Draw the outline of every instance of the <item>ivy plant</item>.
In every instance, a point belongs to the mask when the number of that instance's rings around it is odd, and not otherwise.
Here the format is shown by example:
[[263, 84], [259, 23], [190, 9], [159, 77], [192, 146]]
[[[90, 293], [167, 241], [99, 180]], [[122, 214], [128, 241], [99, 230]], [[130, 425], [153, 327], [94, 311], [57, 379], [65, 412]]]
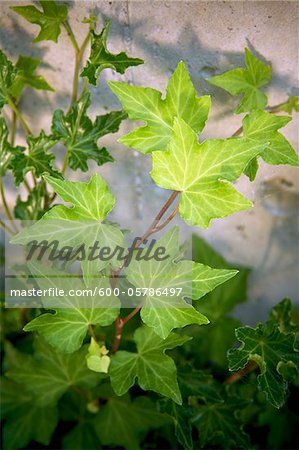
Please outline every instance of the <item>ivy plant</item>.
[[[1, 197], [6, 220], [1, 219], [1, 225], [10, 238], [10, 245], [19, 245], [25, 253], [33, 242], [57, 242], [55, 249], [49, 246], [42, 251], [45, 258], [29, 258], [25, 268], [24, 289], [44, 292], [38, 307], [3, 308], [1, 344], [4, 352], [1, 389], [4, 449], [37, 448], [68, 449], [133, 448], [295, 448], [297, 418], [292, 398], [298, 394], [298, 311], [287, 298], [283, 300], [269, 312], [269, 319], [253, 327], [243, 324], [233, 314], [234, 305], [246, 300], [248, 268], [232, 266], [195, 234], [193, 238], [193, 256], [188, 258], [185, 246], [181, 244], [179, 227], [170, 224], [178, 214], [188, 225], [204, 229], [213, 221], [253, 207], [252, 202], [238, 191], [232, 184], [244, 174], [253, 182], [260, 157], [269, 165], [299, 165], [299, 159], [291, 144], [281, 132], [298, 110], [298, 99], [292, 96], [278, 105], [270, 106], [264, 88], [271, 80], [271, 67], [245, 48], [245, 67], [237, 68], [206, 80], [236, 96], [242, 95], [235, 112], [244, 114], [238, 130], [229, 138], [205, 139], [203, 133], [211, 106], [211, 97], [198, 95], [183, 61], [179, 62], [163, 93], [151, 87], [140, 87], [121, 81], [108, 81], [109, 87], [121, 103], [122, 109], [91, 117], [88, 109], [93, 102], [91, 86], [100, 85], [99, 74], [108, 68], [122, 76], [128, 68], [143, 64], [142, 59], [121, 52], [113, 55], [109, 49], [109, 19], [100, 32], [95, 15], [85, 19], [86, 37], [80, 45], [68, 20], [68, 5], [50, 0], [29, 5], [13, 6], [12, 10], [33, 24], [34, 42], [51, 41], [51, 45], [60, 45], [60, 36], [66, 33], [74, 48], [74, 77], [68, 110], [54, 110], [48, 132], [41, 130], [33, 134], [32, 127], [23, 116], [22, 97], [35, 89], [53, 92], [55, 88], [39, 72], [40, 60], [21, 54], [15, 63], [0, 50], [0, 149]], [[109, 150], [98, 141], [104, 136], [118, 132], [123, 120], [144, 122], [119, 140], [126, 152], [139, 151], [152, 159], [151, 179], [158, 187], [171, 191], [150, 225], [144, 225], [144, 234], [134, 239], [134, 229], [129, 233], [109, 216], [115, 205], [115, 197], [104, 178], [97, 173], [88, 175], [89, 182], [71, 181], [74, 171], [90, 172], [89, 163], [92, 159], [98, 166], [117, 163]], [[17, 189], [15, 205], [8, 204], [5, 185], [11, 176]], [[94, 241], [110, 251], [111, 257], [94, 258]], [[282, 420], [289, 427], [288, 432], [277, 435], [277, 423]], [[27, 142], [20, 144], [18, 125], [22, 127]], [[79, 295], [84, 289], [93, 292], [92, 298]], [[92, 256], [86, 257], [86, 249], [92, 249]], [[63, 150], [63, 163], [57, 156]]]

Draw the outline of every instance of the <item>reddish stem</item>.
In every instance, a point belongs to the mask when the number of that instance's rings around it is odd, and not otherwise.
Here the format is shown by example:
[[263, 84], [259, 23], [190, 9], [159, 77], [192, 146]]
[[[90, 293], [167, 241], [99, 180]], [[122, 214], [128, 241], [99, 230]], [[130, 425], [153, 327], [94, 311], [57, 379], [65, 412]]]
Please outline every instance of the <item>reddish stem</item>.
[[255, 370], [258, 366], [256, 362], [251, 360], [245, 365], [245, 367], [234, 373], [227, 378], [224, 382], [225, 385], [228, 385], [233, 383], [239, 380], [245, 376], [246, 375]]

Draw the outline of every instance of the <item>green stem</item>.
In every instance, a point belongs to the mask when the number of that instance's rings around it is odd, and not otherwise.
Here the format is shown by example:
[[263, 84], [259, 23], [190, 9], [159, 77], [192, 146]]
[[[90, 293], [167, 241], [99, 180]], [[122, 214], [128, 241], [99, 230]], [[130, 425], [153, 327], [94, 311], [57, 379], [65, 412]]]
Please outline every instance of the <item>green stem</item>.
[[0, 218], [0, 226], [2, 226], [6, 231], [12, 235], [16, 234], [13, 232], [15, 231], [13, 231], [10, 229], [9, 228]]
[[32, 135], [32, 133], [18, 109], [17, 107], [11, 98], [8, 99], [8, 104], [19, 120], [25, 131], [27, 135]]
[[8, 219], [11, 223], [12, 227], [16, 233], [18, 230], [14, 222], [14, 220], [7, 203], [4, 190], [3, 187], [2, 178], [0, 181], [0, 190], [1, 196], [3, 203], [4, 210], [6, 215]]
[[12, 109], [11, 126], [11, 133], [10, 142], [11, 146], [14, 146], [16, 130], [16, 118], [17, 118], [16, 114]]
[[63, 164], [61, 172], [63, 176], [65, 172], [68, 165], [69, 156], [69, 152], [70, 151], [66, 150], [65, 158]]
[[[135, 249], [139, 248], [142, 244], [149, 236], [165, 227], [175, 216], [179, 209], [178, 204], [170, 215], [160, 226], [158, 225], [164, 215], [169, 208], [173, 203], [178, 196], [179, 196], [180, 192], [173, 191], [169, 198], [162, 207], [147, 230], [135, 245]], [[116, 321], [116, 328], [114, 340], [112, 348], [110, 353], [114, 353], [118, 350], [122, 335], [123, 326], [134, 316], [138, 313], [142, 306], [142, 302], [129, 314], [123, 319], [119, 315]], [[122, 267], [116, 271], [111, 271], [112, 279], [111, 284], [113, 290], [116, 285], [117, 279], [122, 268]], [[126, 263], [127, 257], [124, 258], [124, 264]]]
[[68, 21], [67, 20], [63, 22], [63, 25], [69, 37], [74, 48], [77, 54], [80, 50], [77, 42], [71, 27]]

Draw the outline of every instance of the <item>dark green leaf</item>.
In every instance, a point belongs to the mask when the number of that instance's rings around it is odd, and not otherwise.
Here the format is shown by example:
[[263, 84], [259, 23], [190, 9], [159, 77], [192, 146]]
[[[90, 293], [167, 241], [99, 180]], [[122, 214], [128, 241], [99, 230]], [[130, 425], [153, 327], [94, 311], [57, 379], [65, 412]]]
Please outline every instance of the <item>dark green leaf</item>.
[[12, 160], [10, 164], [15, 178], [15, 184], [18, 185], [23, 181], [26, 174], [31, 170], [37, 178], [46, 173], [56, 177], [62, 178], [58, 171], [53, 167], [52, 163], [55, 158], [55, 154], [49, 154], [48, 151], [57, 144], [57, 140], [47, 136], [43, 129], [37, 137], [28, 136], [27, 140], [28, 148], [28, 153], [19, 152]]
[[159, 427], [170, 421], [165, 416], [158, 412], [150, 399], [145, 397], [138, 397], [132, 403], [127, 396], [119, 398], [113, 397], [108, 399], [108, 402], [100, 408], [100, 411], [95, 418], [94, 422], [94, 426], [100, 440], [103, 445], [111, 445], [124, 447], [129, 450], [135, 449], [139, 449], [140, 438], [146, 434], [150, 429]]
[[157, 336], [153, 330], [147, 327], [143, 327], [136, 330], [134, 335], [134, 339], [137, 345], [137, 353], [133, 353], [125, 351], [118, 351], [111, 360], [109, 373], [111, 378], [111, 384], [117, 395], [123, 395], [135, 384], [136, 377], [141, 388], [145, 390], [152, 390], [160, 394], [172, 399], [180, 405], [182, 401], [176, 378], [176, 367], [173, 360], [169, 356], [165, 355], [165, 351], [183, 344], [191, 338], [180, 336], [174, 333], [171, 334], [164, 340]]
[[11, 450], [17, 450], [25, 447], [32, 439], [47, 446], [58, 422], [58, 413], [56, 407], [49, 407], [43, 408], [36, 405], [31, 396], [25, 391], [24, 386], [6, 378], [2, 378], [1, 383], [2, 416], [6, 421], [3, 430], [3, 439], [4, 449]]
[[287, 393], [289, 379], [294, 377], [298, 371], [299, 363], [299, 352], [294, 349], [295, 336], [291, 333], [287, 334], [283, 334], [273, 322], [269, 321], [264, 324], [259, 324], [255, 329], [250, 327], [244, 327], [236, 329], [236, 337], [241, 342], [241, 346], [237, 349], [232, 349], [228, 351], [229, 366], [230, 370], [235, 371], [244, 367], [249, 361], [253, 361], [257, 363], [261, 372], [258, 378], [258, 385], [261, 391], [265, 393], [268, 400], [274, 407], [279, 408], [284, 404]]
[[52, 132], [55, 139], [59, 139], [63, 141], [68, 152], [68, 160], [70, 168], [74, 170], [80, 169], [85, 172], [88, 171], [87, 159], [92, 159], [96, 161], [99, 166], [105, 163], [114, 161], [112, 157], [105, 148], [99, 148], [97, 144], [97, 140], [104, 135], [117, 132], [121, 122], [127, 115], [122, 111], [114, 111], [102, 116], [97, 116], [94, 122], [87, 116], [87, 110], [90, 105], [90, 93], [85, 93], [72, 107], [71, 111], [65, 115], [61, 109], [54, 112], [52, 123]]
[[24, 385], [28, 393], [32, 395], [37, 405], [41, 407], [48, 406], [54, 406], [58, 400], [70, 387], [75, 386], [82, 388], [90, 388], [95, 386], [98, 381], [98, 375], [90, 371], [87, 367], [85, 358], [87, 350], [84, 346], [77, 352], [70, 354], [59, 354], [49, 345], [39, 338], [36, 342], [36, 351], [33, 357], [27, 356], [27, 362], [20, 366], [15, 366], [8, 371], [7, 376], [15, 381]]
[[129, 57], [124, 51], [118, 54], [111, 54], [107, 48], [107, 38], [110, 26], [110, 20], [109, 19], [99, 35], [93, 30], [91, 30], [91, 52], [88, 61], [81, 74], [81, 77], [87, 77], [91, 84], [96, 85], [97, 83], [98, 77], [103, 69], [110, 68], [119, 73], [123, 74], [128, 67], [143, 64], [143, 60], [136, 58]]
[[0, 49], [0, 111], [7, 102], [8, 104], [9, 95], [11, 87], [17, 74], [17, 70]]
[[175, 429], [175, 433], [178, 440], [183, 446], [185, 450], [193, 450], [192, 429], [190, 419], [192, 415], [192, 411], [190, 407], [185, 405], [180, 406], [175, 403], [171, 400], [159, 400], [159, 407], [160, 411], [167, 414], [172, 418], [174, 425]]
[[50, 40], [57, 42], [61, 29], [62, 24], [66, 21], [68, 12], [66, 4], [54, 1], [55, 0], [40, 0], [39, 2], [42, 8], [42, 11], [36, 7], [31, 5], [25, 6], [15, 6], [9, 7], [31, 23], [39, 25], [41, 29], [39, 33], [33, 42], [38, 42], [44, 40]]
[[18, 70], [17, 74], [10, 89], [10, 93], [15, 99], [19, 100], [20, 97], [23, 90], [27, 85], [35, 89], [42, 90], [54, 91], [54, 90], [41, 75], [36, 75], [35, 71], [40, 64], [41, 61], [42, 60], [20, 55], [15, 66]]

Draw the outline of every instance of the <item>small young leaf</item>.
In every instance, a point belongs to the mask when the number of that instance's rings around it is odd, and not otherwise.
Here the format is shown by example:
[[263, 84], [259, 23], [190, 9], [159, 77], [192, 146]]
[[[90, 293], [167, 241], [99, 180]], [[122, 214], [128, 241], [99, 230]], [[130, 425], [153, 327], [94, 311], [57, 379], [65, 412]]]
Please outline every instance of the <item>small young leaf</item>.
[[202, 132], [208, 117], [211, 101], [209, 96], [197, 97], [196, 91], [191, 81], [183, 61], [181, 61], [169, 81], [167, 86], [165, 99], [162, 99], [162, 93], [154, 89], [132, 86], [124, 83], [114, 82], [108, 82], [111, 89], [117, 96], [121, 102], [130, 119], [135, 120], [142, 120], [146, 122], [146, 126], [139, 127], [127, 135], [123, 137], [118, 141], [143, 153], [151, 153], [157, 150], [165, 150], [168, 143], [172, 135], [173, 123], [175, 117], [182, 119], [197, 133]]
[[145, 327], [137, 329], [134, 335], [134, 339], [137, 345], [137, 353], [133, 353], [125, 351], [118, 351], [112, 358], [109, 372], [111, 380], [111, 384], [116, 394], [120, 396], [124, 394], [134, 385], [136, 378], [140, 387], [145, 390], [152, 390], [171, 399], [178, 404], [182, 403], [181, 395], [179, 389], [176, 377], [176, 367], [173, 360], [169, 356], [165, 355], [165, 351], [187, 342], [190, 338], [186, 336], [180, 336], [174, 333], [170, 334], [165, 340], [161, 339], [152, 329]]
[[40, 0], [39, 2], [43, 10], [41, 10], [32, 5], [24, 6], [11, 6], [10, 8], [23, 17], [31, 23], [39, 25], [41, 29], [39, 33], [33, 42], [39, 42], [43, 40], [51, 40], [57, 43], [61, 30], [61, 26], [67, 18], [68, 10], [66, 4], [52, 0]]
[[15, 66], [18, 71], [16, 76], [10, 89], [11, 95], [18, 101], [24, 88], [27, 86], [29, 86], [35, 89], [41, 90], [54, 91], [54, 90], [41, 75], [36, 75], [35, 71], [40, 64], [41, 61], [42, 60], [20, 55]]
[[91, 52], [88, 61], [81, 74], [81, 77], [87, 77], [90, 83], [96, 86], [99, 75], [105, 69], [110, 68], [117, 72], [122, 74], [125, 73], [126, 69], [131, 66], [136, 66], [144, 63], [144, 61], [138, 58], [133, 58], [129, 56], [124, 52], [117, 54], [111, 54], [107, 48], [107, 38], [110, 26], [110, 20], [108, 20], [105, 26], [98, 35], [94, 30], [91, 30]]
[[299, 112], [299, 97], [297, 96], [291, 96], [286, 102], [280, 105], [280, 111], [283, 111], [291, 115], [293, 111], [295, 112]]
[[18, 72], [17, 70], [0, 49], [0, 112], [3, 107], [8, 101], [11, 87]]
[[267, 97], [259, 88], [263, 86], [269, 82], [271, 78], [271, 68], [257, 58], [246, 48], [245, 51], [245, 60], [247, 68], [238, 68], [224, 73], [224, 74], [210, 78], [207, 81], [228, 91], [231, 95], [236, 96], [242, 93], [245, 94], [236, 110], [236, 113], [240, 113], [248, 111], [261, 110], [265, 108], [267, 104]]
[[260, 143], [244, 138], [231, 138], [223, 140], [206, 140], [199, 145], [196, 133], [181, 119], [175, 119], [172, 137], [166, 151], [153, 153], [153, 168], [151, 175], [156, 184], [160, 187], [182, 192], [180, 202], [180, 215], [188, 223], [204, 228], [208, 227], [212, 219], [225, 217], [235, 212], [245, 210], [252, 206], [251, 202], [240, 194], [229, 182], [235, 180], [241, 175], [249, 161], [262, 151]]
[[255, 361], [259, 366], [261, 373], [258, 377], [258, 385], [261, 391], [265, 393], [270, 403], [276, 408], [280, 408], [285, 401], [288, 385], [288, 378], [291, 371], [293, 376], [298, 372], [299, 356], [299, 351], [294, 349], [295, 337], [293, 333], [283, 334], [273, 322], [269, 321], [264, 324], [260, 324], [255, 328], [247, 327], [241, 327], [236, 330], [236, 337], [241, 342], [241, 346], [237, 349], [232, 349], [228, 351], [229, 366], [230, 370], [235, 371], [244, 367], [248, 361]]
[[[153, 255], [158, 248], [164, 248], [168, 258], [162, 261], [144, 260], [138, 260], [137, 255], [131, 261], [126, 271], [127, 279], [138, 288], [147, 288], [148, 290], [142, 297], [141, 317], [144, 323], [153, 329], [160, 337], [165, 339], [173, 329], [196, 323], [200, 325], [209, 323], [207, 318], [199, 312], [189, 303], [184, 300], [188, 298], [198, 299], [220, 284], [235, 276], [237, 272], [232, 270], [217, 270], [204, 265], [185, 260], [177, 262], [173, 261], [179, 252], [179, 238], [178, 227], [174, 227], [163, 237], [156, 242], [152, 249]], [[175, 290], [175, 295], [171, 295], [171, 290]]]
[[105, 148], [99, 148], [97, 144], [97, 140], [104, 135], [117, 132], [119, 128], [121, 121], [126, 118], [126, 114], [122, 111], [114, 111], [102, 116], [97, 116], [94, 122], [87, 116], [86, 112], [90, 104], [90, 94], [88, 91], [73, 105], [71, 111], [65, 115], [61, 109], [54, 112], [52, 123], [52, 131], [54, 138], [63, 141], [68, 152], [68, 159], [69, 167], [74, 170], [80, 169], [84, 172], [88, 171], [87, 159], [93, 159], [99, 166], [107, 162], [114, 162], [113, 158]]
[[110, 362], [110, 357], [106, 355], [109, 353], [104, 344], [101, 348], [92, 336], [91, 341], [88, 350], [88, 354], [86, 358], [87, 360], [87, 365], [89, 369], [94, 371], [97, 372], [104, 373], [108, 373], [108, 370]]

